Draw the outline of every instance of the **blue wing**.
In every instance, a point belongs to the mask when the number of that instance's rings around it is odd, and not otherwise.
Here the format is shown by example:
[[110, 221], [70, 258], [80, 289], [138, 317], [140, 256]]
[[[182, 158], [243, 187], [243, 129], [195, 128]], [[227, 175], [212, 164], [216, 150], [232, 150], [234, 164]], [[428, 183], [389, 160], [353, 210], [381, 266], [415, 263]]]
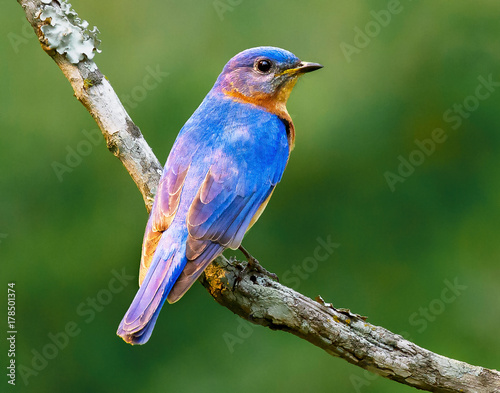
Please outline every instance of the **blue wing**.
[[144, 237], [141, 263], [140, 284], [144, 280], [161, 237], [174, 220], [183, 220], [188, 230], [186, 245], [187, 263], [168, 296], [168, 302], [175, 302], [184, 294], [209, 263], [227, 248], [237, 249], [252, 220], [280, 180], [288, 160], [289, 148], [287, 137], [287, 125], [276, 116], [254, 106], [241, 104], [225, 99], [225, 106], [219, 101], [214, 102], [218, 110], [212, 110], [211, 101], [207, 100], [199, 107], [203, 109], [196, 111], [180, 132], [167, 161]]
[[204, 147], [207, 154], [198, 154], [205, 165], [195, 164], [205, 169], [196, 188], [196, 193], [186, 213], [186, 223], [189, 233], [186, 244], [186, 256], [189, 260], [167, 298], [170, 303], [175, 302], [185, 293], [210, 262], [226, 248], [238, 248], [252, 220], [273, 191], [276, 184], [280, 181], [289, 156], [289, 148], [287, 138], [287, 127], [278, 117], [252, 106], [243, 105], [229, 124], [224, 124], [218, 138]]
[[140, 344], [148, 340], [164, 300], [175, 302], [187, 291], [209, 263], [226, 248], [238, 248], [249, 226], [280, 180], [286, 165], [289, 153], [286, 123], [280, 120], [277, 116], [251, 105], [244, 105], [228, 99], [215, 98], [209, 96], [181, 130], [167, 161], [150, 216], [144, 238], [140, 278], [142, 285], [119, 327], [118, 334], [128, 342]]
[[180, 202], [180, 198], [190, 165], [190, 156], [180, 155], [185, 159], [172, 165], [167, 165], [158, 186], [157, 193], [146, 228], [143, 241], [139, 280], [139, 284], [141, 285], [150, 267], [153, 257], [163, 233], [169, 228], [178, 210]]

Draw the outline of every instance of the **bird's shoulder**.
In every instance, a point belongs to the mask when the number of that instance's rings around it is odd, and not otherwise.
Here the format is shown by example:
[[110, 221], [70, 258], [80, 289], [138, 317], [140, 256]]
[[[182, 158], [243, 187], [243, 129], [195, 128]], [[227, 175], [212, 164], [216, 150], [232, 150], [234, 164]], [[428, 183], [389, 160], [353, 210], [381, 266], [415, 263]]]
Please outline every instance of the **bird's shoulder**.
[[244, 104], [216, 96], [205, 100], [186, 123], [179, 134], [169, 155], [162, 178], [161, 183], [169, 183], [172, 187], [171, 193], [175, 192], [182, 174], [188, 173], [185, 181], [190, 184], [189, 188], [197, 188], [208, 171], [225, 179], [227, 187], [240, 185], [237, 187], [252, 188], [261, 183], [276, 184], [280, 180], [289, 158], [289, 147], [286, 124], [277, 116], [252, 105]]
[[265, 145], [280, 144], [287, 145], [287, 122], [275, 115], [258, 106], [235, 101], [221, 94], [209, 94], [182, 128], [177, 139], [181, 142], [196, 143], [203, 145], [220, 144], [224, 143], [228, 145], [249, 146], [256, 144]]

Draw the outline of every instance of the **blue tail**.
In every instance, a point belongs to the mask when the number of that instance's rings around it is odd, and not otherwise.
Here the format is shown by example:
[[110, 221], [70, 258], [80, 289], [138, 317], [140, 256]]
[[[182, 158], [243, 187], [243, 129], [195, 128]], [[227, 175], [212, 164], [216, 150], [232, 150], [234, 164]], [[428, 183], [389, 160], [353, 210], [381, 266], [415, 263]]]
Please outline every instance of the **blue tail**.
[[186, 244], [187, 230], [179, 229], [172, 226], [165, 232], [164, 232], [155, 252], [151, 265], [143, 282], [132, 303], [120, 324], [117, 333], [126, 342], [134, 345], [146, 343], [150, 337], [161, 308], [173, 286], [186, 265]]

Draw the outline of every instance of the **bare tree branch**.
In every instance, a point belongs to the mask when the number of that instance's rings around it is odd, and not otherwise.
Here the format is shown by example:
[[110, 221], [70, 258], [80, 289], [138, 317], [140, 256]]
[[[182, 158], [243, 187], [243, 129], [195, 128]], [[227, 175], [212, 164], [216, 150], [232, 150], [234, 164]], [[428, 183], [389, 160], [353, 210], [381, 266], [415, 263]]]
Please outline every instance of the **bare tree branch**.
[[50, 7], [58, 7], [60, 2], [18, 0], [25, 12], [28, 21], [33, 27], [42, 47], [46, 52], [57, 64], [72, 86], [76, 97], [85, 107], [96, 121], [104, 136], [109, 150], [122, 162], [139, 189], [144, 199], [147, 210], [151, 209], [157, 185], [162, 174], [162, 166], [143, 137], [139, 129], [131, 119], [108, 81], [93, 61], [87, 58], [75, 64], [71, 63], [66, 56], [47, 46], [47, 40], [40, 28], [48, 23], [40, 20], [41, 11], [50, 3]]
[[[264, 276], [254, 273], [245, 274], [240, 283], [233, 288], [236, 277], [240, 275], [242, 268], [238, 263], [229, 263], [223, 256], [210, 265], [200, 280], [214, 298], [221, 304], [248, 321], [277, 330], [289, 332], [323, 349], [332, 355], [387, 378], [420, 389], [435, 392], [500, 392], [500, 375], [498, 371], [475, 366], [439, 355], [422, 348], [387, 330], [370, 324], [364, 318], [343, 310], [338, 310], [321, 300], [315, 301]], [[63, 2], [43, 0], [18, 0], [41, 43], [42, 47], [60, 68], [72, 86], [76, 97], [88, 110], [99, 126], [106, 140], [108, 149], [119, 158], [137, 185], [149, 212], [161, 173], [162, 167], [143, 137], [139, 129], [132, 121], [109, 83], [92, 60], [85, 56], [75, 64], [69, 61], [69, 54], [60, 54], [50, 44], [41, 27], [48, 24], [51, 19], [40, 20], [41, 12], [47, 7], [65, 7]]]
[[398, 335], [383, 328], [368, 323], [365, 319], [346, 310], [339, 310], [319, 299], [315, 301], [264, 276], [248, 275], [233, 289], [234, 281], [242, 270], [222, 257], [212, 263], [206, 270], [202, 283], [218, 303], [228, 308], [241, 317], [253, 323], [288, 332], [308, 341], [334, 356], [342, 358], [353, 364], [392, 380], [424, 390], [435, 392], [500, 392], [500, 372], [470, 365], [466, 363], [439, 355], [420, 347]]

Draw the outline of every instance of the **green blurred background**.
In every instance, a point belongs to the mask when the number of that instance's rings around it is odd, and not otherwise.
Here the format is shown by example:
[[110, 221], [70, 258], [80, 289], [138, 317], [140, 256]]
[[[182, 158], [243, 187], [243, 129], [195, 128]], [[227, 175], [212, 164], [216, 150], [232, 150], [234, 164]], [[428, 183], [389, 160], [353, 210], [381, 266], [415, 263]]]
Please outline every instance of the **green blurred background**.
[[[500, 4], [496, 1], [403, 1], [387, 26], [379, 26], [373, 13], [387, 8], [388, 2], [361, 0], [339, 2], [290, 0], [270, 2], [238, 1], [73, 1], [81, 17], [100, 28], [103, 52], [94, 59], [120, 96], [136, 94], [128, 111], [163, 164], [177, 133], [211, 87], [227, 59], [244, 49], [262, 44], [286, 48], [303, 59], [322, 63], [326, 68], [303, 78], [295, 88], [288, 106], [297, 130], [296, 146], [283, 180], [264, 215], [243, 243], [268, 268], [308, 297], [320, 295], [327, 301], [368, 317], [370, 322], [409, 336], [418, 344], [443, 355], [490, 368], [500, 368], [500, 284], [500, 156], [500, 87], [493, 87], [488, 99], [473, 100], [480, 76], [500, 82]], [[67, 151], [90, 146], [83, 132], [97, 129], [91, 117], [72, 95], [71, 87], [53, 61], [41, 50], [16, 1], [8, 1], [2, 6], [0, 44], [2, 85], [0, 96], [0, 242], [3, 286], [1, 300], [5, 303], [7, 282], [17, 282], [17, 391], [30, 392], [262, 392], [409, 392], [413, 389], [369, 374], [290, 335], [258, 327], [244, 330], [236, 316], [221, 306], [197, 283], [180, 302], [163, 309], [150, 343], [141, 347], [128, 346], [114, 334], [136, 291], [141, 242], [147, 216], [141, 196], [119, 161], [110, 154], [101, 140], [60, 182], [53, 168], [54, 163], [66, 164]], [[433, 129], [442, 127], [448, 138], [392, 192], [383, 174], [388, 171], [398, 174], [399, 156], [407, 159], [416, 148], [414, 140], [430, 139]], [[19, 366], [32, 367], [34, 353], [46, 351], [52, 358], [24, 383]], [[442, 115], [465, 100], [471, 109], [456, 130]], [[69, 322], [75, 322], [78, 333], [53, 355], [49, 334], [60, 337]], [[373, 37], [347, 59], [340, 44], [354, 45], [356, 30], [368, 28]], [[311, 262], [320, 237], [341, 244], [326, 260]], [[141, 89], [149, 67], [170, 73], [153, 89]], [[133, 277], [111, 295], [107, 291], [115, 270]], [[460, 285], [455, 295], [446, 290], [446, 281]], [[87, 300], [98, 297], [94, 315]], [[6, 347], [1, 354], [3, 368], [7, 364]], [[230, 348], [223, 338], [238, 338]], [[0, 390], [7, 391], [5, 375]]]

